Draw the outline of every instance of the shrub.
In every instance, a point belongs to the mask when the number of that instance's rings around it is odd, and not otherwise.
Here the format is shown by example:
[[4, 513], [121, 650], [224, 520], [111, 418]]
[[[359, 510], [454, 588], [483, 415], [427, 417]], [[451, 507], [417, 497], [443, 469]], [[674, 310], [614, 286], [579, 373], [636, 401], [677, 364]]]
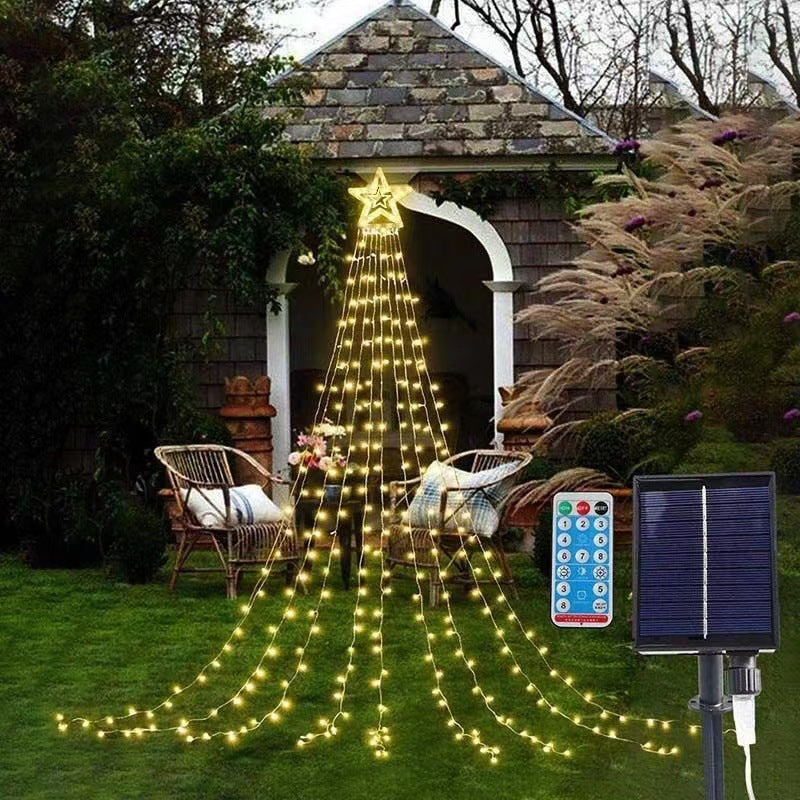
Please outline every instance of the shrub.
[[662, 405], [646, 412], [631, 414], [599, 414], [581, 425], [575, 457], [576, 465], [598, 470], [627, 485], [636, 472], [663, 473], [672, 471], [673, 467], [696, 442], [701, 434], [702, 428], [699, 424], [684, 422], [682, 409], [671, 405]]
[[539, 517], [535, 535], [535, 545], [532, 557], [535, 565], [542, 575], [549, 581], [552, 575], [552, 513], [549, 508], [543, 510]]
[[780, 440], [775, 443], [771, 463], [771, 469], [775, 471], [778, 491], [800, 494], [800, 437], [788, 439]]
[[151, 581], [159, 570], [166, 562], [166, 544], [167, 540], [164, 520], [160, 515], [146, 506], [134, 496], [126, 496], [121, 502], [113, 517], [114, 539], [110, 554], [113, 569], [124, 577], [130, 584], [139, 584]]
[[731, 432], [725, 429], [713, 428], [704, 435], [704, 439], [692, 448], [675, 468], [674, 472], [681, 474], [722, 473], [752, 471], [765, 468], [762, 446], [737, 442]]

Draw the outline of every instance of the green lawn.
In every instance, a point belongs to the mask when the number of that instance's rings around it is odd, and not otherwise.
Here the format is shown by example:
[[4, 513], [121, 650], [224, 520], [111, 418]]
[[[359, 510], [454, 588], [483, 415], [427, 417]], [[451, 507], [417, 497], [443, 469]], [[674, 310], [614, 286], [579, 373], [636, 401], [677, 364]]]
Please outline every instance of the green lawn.
[[[453, 597], [456, 618], [485, 690], [495, 696], [496, 707], [542, 738], [575, 751], [570, 760], [545, 754], [494, 724], [471, 693], [467, 673], [442, 636], [437, 641], [445, 688], [457, 717], [501, 748], [500, 763], [492, 767], [468, 743], [456, 743], [431, 695], [432, 681], [421, 627], [413, 621], [412, 583], [398, 580], [388, 602], [385, 626], [388, 677], [384, 691], [393, 738], [390, 759], [377, 761], [365, 744], [365, 731], [375, 723], [375, 696], [366, 679], [375, 674], [375, 661], [364, 640], [357, 651], [348, 707], [352, 715], [337, 737], [301, 750], [294, 743], [321, 716], [332, 715], [333, 679], [344, 669], [354, 593], [341, 591], [338, 581], [319, 621], [323, 629], [309, 653], [310, 672], [290, 692], [296, 706], [281, 723], [264, 728], [233, 747], [220, 740], [188, 745], [169, 734], [143, 740], [103, 739], [75, 730], [64, 736], [56, 731], [54, 712], [95, 717], [122, 712], [129, 704], [145, 707], [160, 699], [168, 686], [189, 680], [225, 639], [237, 617], [238, 605], [224, 599], [222, 581], [212, 577], [185, 578], [171, 596], [163, 578], [153, 586], [133, 587], [108, 581], [99, 571], [30, 571], [8, 555], [0, 561], [0, 739], [0, 798], [58, 799], [190, 798], [194, 800], [377, 798], [381, 800], [442, 798], [558, 800], [629, 800], [656, 798], [703, 798], [700, 740], [689, 736], [686, 727], [697, 720], [685, 703], [696, 691], [696, 668], [693, 658], [636, 658], [628, 648], [630, 565], [618, 558], [614, 624], [605, 631], [557, 631], [549, 624], [547, 587], [522, 556], [513, 563], [522, 587], [516, 610], [550, 648], [553, 663], [609, 705], [634, 716], [655, 716], [676, 720], [667, 740], [683, 750], [678, 757], [654, 757], [629, 744], [600, 739], [542, 712], [496, 650], [496, 639], [475, 602], [459, 594]], [[766, 688], [758, 703], [758, 744], [754, 749], [754, 780], [758, 798], [796, 797], [800, 771], [794, 740], [800, 727], [800, 502], [783, 498], [780, 505], [783, 639], [779, 653], [760, 658]], [[254, 662], [265, 626], [274, 620], [283, 604], [277, 584], [252, 616], [256, 623], [212, 683], [193, 698], [205, 710]], [[511, 640], [522, 663], [560, 706], [573, 712], [585, 711], [544, 669], [522, 637]], [[727, 751], [727, 800], [745, 799], [742, 758], [729, 733]], [[280, 680], [306, 624], [294, 620], [280, 641], [285, 656], [270, 668]], [[279, 694], [273, 683], [252, 698], [242, 716], [249, 717]], [[442, 631], [444, 612], [437, 609], [428, 619], [433, 631]], [[645, 738], [649, 731], [632, 722], [625, 729]]]

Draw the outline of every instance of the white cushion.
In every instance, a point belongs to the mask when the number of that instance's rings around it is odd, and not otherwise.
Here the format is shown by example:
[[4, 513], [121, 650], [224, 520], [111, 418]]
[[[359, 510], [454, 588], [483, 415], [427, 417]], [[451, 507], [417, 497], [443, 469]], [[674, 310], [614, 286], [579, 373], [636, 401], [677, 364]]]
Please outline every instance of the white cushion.
[[436, 528], [439, 524], [439, 513], [442, 489], [448, 490], [444, 529], [448, 531], [457, 531], [460, 527], [465, 532], [491, 537], [498, 529], [500, 521], [499, 516], [493, 504], [496, 500], [490, 491], [486, 493], [477, 490], [498, 479], [513, 472], [516, 467], [514, 463], [474, 473], [434, 461], [426, 470], [408, 510], [408, 524], [415, 528]]
[[226, 527], [277, 522], [285, 519], [281, 511], [256, 483], [230, 488], [230, 507], [226, 520], [224, 494], [222, 489], [180, 489], [182, 500], [203, 527]]

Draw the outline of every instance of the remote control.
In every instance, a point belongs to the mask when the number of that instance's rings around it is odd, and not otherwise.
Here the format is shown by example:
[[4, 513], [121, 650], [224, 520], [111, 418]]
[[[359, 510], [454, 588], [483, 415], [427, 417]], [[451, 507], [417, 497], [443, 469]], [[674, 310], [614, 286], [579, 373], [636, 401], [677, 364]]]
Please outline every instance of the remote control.
[[558, 627], [605, 627], [611, 623], [613, 614], [613, 497], [607, 492], [560, 492], [553, 498], [551, 620]]

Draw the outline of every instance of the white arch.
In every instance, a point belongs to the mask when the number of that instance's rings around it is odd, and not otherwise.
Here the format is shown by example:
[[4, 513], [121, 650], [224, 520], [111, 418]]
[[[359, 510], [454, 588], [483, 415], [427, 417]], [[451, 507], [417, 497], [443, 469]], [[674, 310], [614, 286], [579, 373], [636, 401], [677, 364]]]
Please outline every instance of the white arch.
[[[493, 280], [483, 282], [493, 295], [493, 365], [495, 425], [501, 414], [500, 387], [514, 384], [513, 293], [523, 284], [514, 280], [511, 259], [505, 244], [493, 225], [472, 210], [448, 201], [438, 204], [430, 196], [414, 191], [402, 200], [401, 204], [407, 209], [456, 224], [470, 232], [484, 248], [489, 257]], [[278, 290], [281, 309], [277, 314], [267, 311], [266, 325], [267, 345], [267, 373], [272, 379], [272, 403], [279, 410], [273, 427], [273, 457], [276, 470], [284, 468], [292, 446], [290, 418], [291, 401], [290, 392], [290, 373], [289, 308], [288, 295], [296, 284], [286, 283], [289, 253], [284, 251], [275, 255], [267, 272], [267, 282]], [[275, 488], [278, 499], [283, 500], [279, 486]], [[496, 433], [495, 438], [499, 443], [501, 436]]]
[[502, 437], [495, 431], [502, 409], [499, 388], [505, 386], [511, 386], [514, 382], [513, 294], [522, 284], [514, 279], [511, 259], [504, 241], [492, 224], [470, 209], [448, 201], [439, 204], [432, 198], [415, 190], [402, 200], [401, 204], [410, 210], [447, 221], [466, 229], [480, 242], [489, 257], [492, 273], [492, 280], [483, 282], [493, 294], [493, 343], [494, 415], [495, 441], [499, 442]]

